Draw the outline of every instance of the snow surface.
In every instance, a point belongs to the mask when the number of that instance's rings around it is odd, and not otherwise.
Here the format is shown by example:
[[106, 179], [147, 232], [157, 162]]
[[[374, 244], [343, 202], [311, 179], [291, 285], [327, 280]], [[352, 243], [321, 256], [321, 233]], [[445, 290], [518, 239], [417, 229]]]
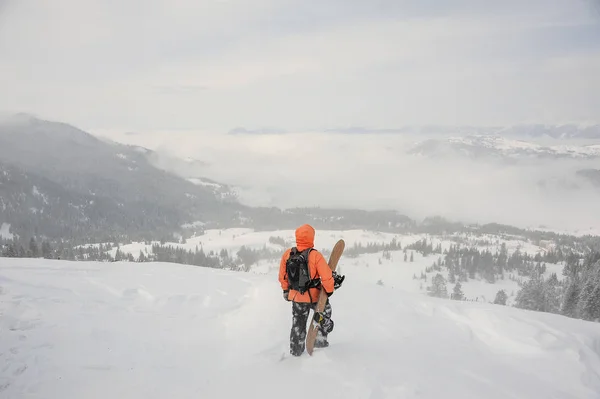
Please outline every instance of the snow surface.
[[206, 181], [199, 178], [188, 178], [187, 180], [196, 185], [210, 187], [216, 188], [220, 188], [223, 186], [219, 184]]
[[290, 304], [283, 301], [275, 273], [253, 274], [162, 263], [104, 263], [0, 258], [0, 397], [5, 398], [221, 398], [256, 397], [265, 398], [305, 398], [308, 394], [326, 398], [566, 398], [598, 398], [600, 394], [600, 324], [491, 304], [440, 300], [361, 280], [349, 273], [343, 287], [331, 299], [336, 330], [330, 335], [331, 347], [297, 358], [287, 355], [291, 317]]
[[11, 232], [10, 234], [10, 227], [11, 225], [6, 223], [2, 223], [0, 226], [0, 238], [11, 240], [15, 237], [14, 236]]

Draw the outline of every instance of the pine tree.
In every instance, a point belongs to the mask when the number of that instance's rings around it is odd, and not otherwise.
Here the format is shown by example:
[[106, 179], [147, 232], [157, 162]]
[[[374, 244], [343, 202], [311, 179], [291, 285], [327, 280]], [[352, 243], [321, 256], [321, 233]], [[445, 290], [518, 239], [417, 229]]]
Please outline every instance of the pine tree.
[[237, 253], [238, 256], [241, 261], [244, 265], [245, 267], [245, 271], [249, 271], [251, 266], [251, 265], [258, 261], [258, 256], [257, 252], [244, 246], [243, 245]]
[[544, 311], [545, 305], [544, 306], [545, 301], [543, 297], [544, 293], [543, 281], [539, 277], [535, 277], [526, 282], [517, 294], [515, 301], [515, 306], [519, 308], [538, 311]]
[[456, 282], [453, 291], [452, 299], [457, 300], [462, 300], [464, 299], [464, 295], [462, 291], [460, 282]]
[[42, 246], [42, 256], [46, 259], [51, 259], [53, 256], [52, 251], [53, 253], [52, 248], [48, 241], [43, 241]]
[[13, 258], [18, 257], [18, 254], [15, 242], [11, 242], [4, 251], [3, 256], [7, 257], [11, 257]]
[[35, 258], [37, 258], [39, 255], [38, 251], [39, 251], [37, 244], [34, 238], [32, 236], [29, 243], [29, 256]]
[[506, 244], [504, 241], [501, 246], [500, 252], [497, 259], [497, 264], [498, 274], [502, 274], [507, 267], [508, 252], [507, 249]]
[[581, 272], [581, 267], [579, 263], [579, 258], [571, 252], [566, 258], [566, 263], [563, 269], [563, 275], [572, 277], [577, 275]]
[[432, 285], [429, 289], [429, 295], [432, 296], [442, 298], [448, 298], [446, 282], [445, 278], [439, 273], [432, 279]]
[[592, 292], [585, 302], [583, 306], [583, 313], [582, 311], [583, 316], [586, 320], [595, 321], [600, 321], [600, 284], [596, 284]]
[[577, 317], [578, 315], [577, 308], [579, 297], [581, 290], [580, 283], [578, 277], [574, 276], [575, 277], [570, 278], [568, 284], [564, 297], [561, 312], [563, 315], [571, 317]]
[[449, 274], [449, 282], [452, 284], [456, 283], [457, 279], [456, 281], [456, 276], [453, 270], [451, 270]]
[[27, 257], [27, 253], [25, 249], [21, 243], [19, 243], [16, 248], [17, 250], [17, 257], [22, 258]]
[[522, 289], [517, 294], [515, 306], [520, 308], [537, 311], [557, 313], [560, 307], [560, 301], [558, 289], [552, 284], [551, 280], [545, 281], [541, 275], [534, 275], [528, 282], [524, 284]]
[[505, 291], [503, 290], [499, 290], [496, 295], [494, 302], [494, 304], [506, 305], [506, 304], [508, 297]]
[[597, 321], [600, 319], [600, 267], [600, 262], [595, 265], [586, 265], [586, 270], [584, 274], [584, 283], [583, 288], [579, 296], [578, 308], [580, 317], [586, 320]]

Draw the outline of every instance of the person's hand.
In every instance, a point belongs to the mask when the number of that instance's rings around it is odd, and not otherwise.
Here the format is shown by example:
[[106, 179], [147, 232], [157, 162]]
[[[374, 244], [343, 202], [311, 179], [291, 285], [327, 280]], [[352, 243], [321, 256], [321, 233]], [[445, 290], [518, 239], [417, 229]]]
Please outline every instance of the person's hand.
[[283, 295], [282, 293], [284, 300], [285, 300], [289, 302], [290, 301], [288, 297], [289, 291], [290, 290], [283, 290]]
[[334, 289], [336, 290], [340, 288], [345, 278], [345, 276], [341, 276], [337, 274], [338, 273], [334, 271], [332, 274], [333, 274], [334, 282]]

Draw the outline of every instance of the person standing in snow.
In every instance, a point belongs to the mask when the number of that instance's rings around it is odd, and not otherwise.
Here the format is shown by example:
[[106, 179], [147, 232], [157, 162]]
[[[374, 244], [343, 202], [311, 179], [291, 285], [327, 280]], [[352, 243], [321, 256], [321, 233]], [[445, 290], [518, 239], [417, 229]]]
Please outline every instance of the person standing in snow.
[[[290, 353], [295, 356], [299, 356], [304, 352], [308, 317], [311, 309], [316, 307], [321, 288], [330, 297], [336, 289], [340, 287], [345, 276], [339, 276], [331, 270], [322, 254], [313, 248], [314, 244], [315, 229], [306, 223], [295, 231], [296, 247], [287, 249], [282, 256], [280, 263], [279, 279], [283, 292], [283, 298], [287, 301], [292, 302], [292, 326], [290, 334]], [[332, 309], [328, 297], [323, 314], [324, 319], [320, 325], [314, 347], [321, 348], [329, 346], [327, 338], [329, 333], [333, 330]]]

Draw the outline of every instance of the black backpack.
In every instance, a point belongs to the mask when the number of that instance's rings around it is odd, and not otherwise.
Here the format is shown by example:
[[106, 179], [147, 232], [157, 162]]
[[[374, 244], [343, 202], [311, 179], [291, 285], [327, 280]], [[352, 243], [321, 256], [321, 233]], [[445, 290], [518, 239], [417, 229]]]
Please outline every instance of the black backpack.
[[320, 279], [312, 280], [309, 273], [308, 260], [309, 255], [313, 248], [309, 248], [301, 252], [298, 251], [296, 247], [291, 249], [290, 255], [286, 263], [286, 271], [290, 289], [296, 290], [302, 294], [310, 288], [316, 287], [320, 281]]

